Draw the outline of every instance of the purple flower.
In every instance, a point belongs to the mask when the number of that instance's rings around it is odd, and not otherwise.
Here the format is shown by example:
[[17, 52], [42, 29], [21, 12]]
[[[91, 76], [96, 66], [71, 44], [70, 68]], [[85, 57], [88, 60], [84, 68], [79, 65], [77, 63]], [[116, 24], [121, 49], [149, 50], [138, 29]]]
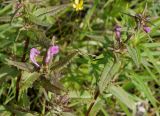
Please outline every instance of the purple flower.
[[121, 35], [121, 28], [122, 30], [121, 26], [117, 26], [119, 25], [115, 26], [115, 30], [114, 28], [115, 34], [117, 39], [119, 39]]
[[40, 66], [36, 61], [35, 57], [39, 55], [40, 53], [40, 51], [35, 48], [32, 48], [30, 51], [30, 59], [34, 65], [35, 64], [37, 67], [41, 67]]
[[50, 59], [52, 59], [53, 55], [57, 54], [59, 51], [59, 47], [57, 46], [51, 45], [53, 46], [50, 46], [47, 52], [47, 55], [45, 61], [47, 63], [49, 63]]
[[143, 30], [147, 33], [149, 33], [151, 30], [151, 28], [145, 25], [144, 27], [143, 25]]

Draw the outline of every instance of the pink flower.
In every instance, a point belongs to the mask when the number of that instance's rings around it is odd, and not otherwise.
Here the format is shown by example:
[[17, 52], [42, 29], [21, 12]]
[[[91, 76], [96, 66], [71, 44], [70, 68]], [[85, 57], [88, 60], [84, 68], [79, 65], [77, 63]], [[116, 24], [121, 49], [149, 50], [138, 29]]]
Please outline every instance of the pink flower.
[[41, 67], [40, 66], [36, 61], [35, 57], [39, 55], [40, 53], [40, 51], [35, 48], [32, 48], [30, 51], [30, 58], [31, 62], [37, 66], [37, 67]]
[[147, 33], [149, 33], [151, 31], [150, 27], [149, 27], [145, 25], [144, 27], [143, 25], [143, 30]]
[[46, 63], [50, 63], [49, 62], [52, 58], [53, 56], [59, 52], [59, 47], [57, 46], [51, 45], [53, 46], [50, 46], [47, 52], [47, 55], [45, 61]]

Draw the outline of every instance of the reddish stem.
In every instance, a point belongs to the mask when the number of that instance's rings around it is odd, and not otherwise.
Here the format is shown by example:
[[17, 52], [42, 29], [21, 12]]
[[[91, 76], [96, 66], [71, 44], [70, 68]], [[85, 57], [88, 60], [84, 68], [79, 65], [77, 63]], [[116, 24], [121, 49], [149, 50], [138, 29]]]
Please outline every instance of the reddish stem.
[[95, 103], [95, 102], [97, 99], [100, 93], [99, 90], [97, 90], [94, 97], [94, 100], [90, 105], [87, 111], [85, 116], [89, 116], [89, 114], [91, 110]]

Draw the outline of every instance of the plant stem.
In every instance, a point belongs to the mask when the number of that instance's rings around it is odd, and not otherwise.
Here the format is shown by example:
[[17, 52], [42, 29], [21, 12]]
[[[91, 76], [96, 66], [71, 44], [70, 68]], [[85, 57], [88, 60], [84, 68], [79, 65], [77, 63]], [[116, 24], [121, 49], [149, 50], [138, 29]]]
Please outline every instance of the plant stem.
[[94, 100], [90, 105], [86, 113], [86, 116], [89, 116], [89, 114], [91, 110], [95, 103], [95, 102], [100, 94], [100, 91], [98, 90], [97, 89], [94, 96]]
[[[26, 38], [25, 43], [25, 45], [23, 51], [23, 55], [21, 59], [21, 62], [25, 62], [26, 58], [26, 54], [28, 49], [29, 43], [29, 38]], [[19, 84], [21, 79], [22, 73], [21, 71], [20, 73], [17, 77], [16, 88], [16, 99], [18, 102], [19, 89]]]

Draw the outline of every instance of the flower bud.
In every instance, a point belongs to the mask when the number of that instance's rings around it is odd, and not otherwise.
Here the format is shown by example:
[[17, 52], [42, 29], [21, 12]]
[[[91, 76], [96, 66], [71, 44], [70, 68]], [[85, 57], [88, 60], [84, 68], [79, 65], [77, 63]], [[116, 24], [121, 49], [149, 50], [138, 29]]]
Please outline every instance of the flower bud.
[[143, 25], [143, 30], [147, 33], [149, 33], [151, 30], [151, 28], [145, 25], [144, 27]]
[[121, 28], [122, 30], [121, 26], [117, 26], [119, 25], [115, 26], [114, 32], [115, 32], [116, 39], [120, 39], [121, 33]]

